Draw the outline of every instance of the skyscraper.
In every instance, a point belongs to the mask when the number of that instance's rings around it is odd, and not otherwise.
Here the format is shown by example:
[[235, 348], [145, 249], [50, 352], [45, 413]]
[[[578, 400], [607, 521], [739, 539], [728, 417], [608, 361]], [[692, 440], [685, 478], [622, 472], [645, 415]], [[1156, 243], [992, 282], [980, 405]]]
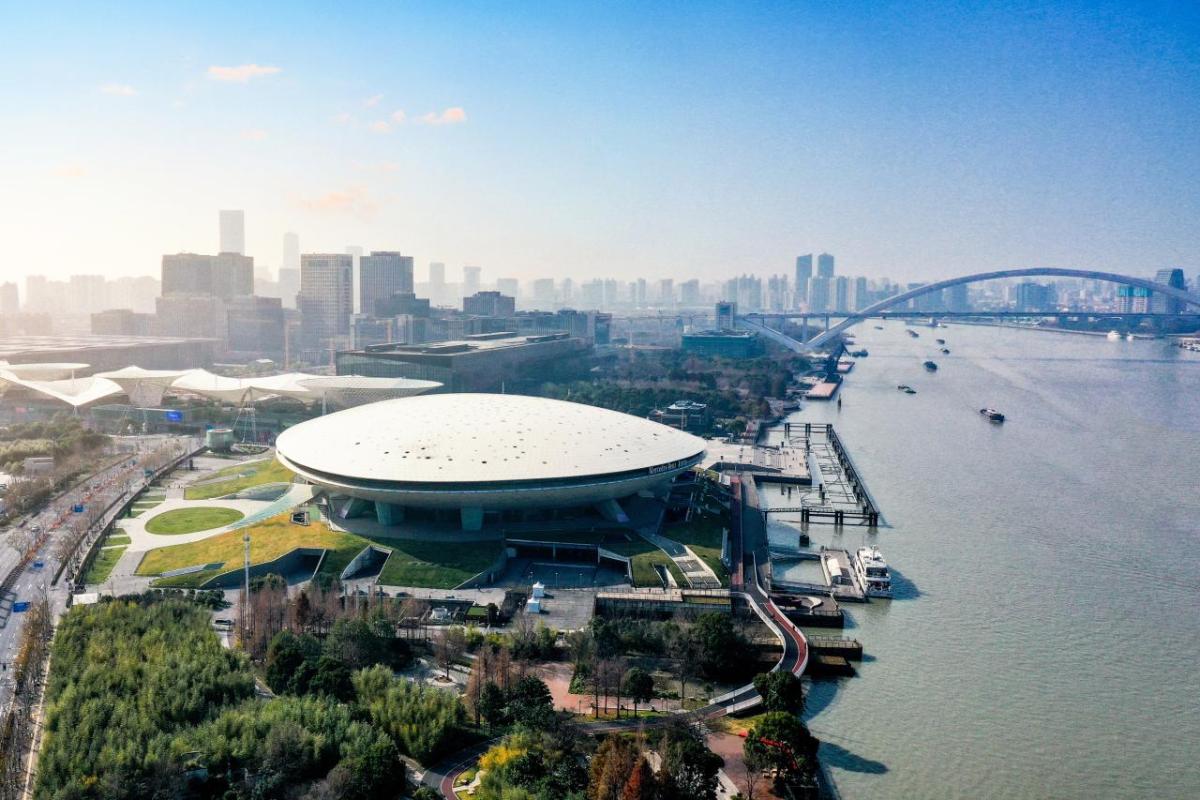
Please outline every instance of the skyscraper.
[[13, 315], [19, 313], [19, 290], [16, 283], [6, 282], [0, 285], [0, 314], [9, 315]]
[[462, 291], [464, 297], [471, 296], [477, 293], [480, 289], [481, 275], [481, 267], [477, 266], [463, 266], [463, 280]]
[[219, 223], [220, 253], [235, 253], [241, 255], [245, 255], [245, 243], [244, 210], [219, 210]]
[[829, 311], [830, 301], [830, 288], [831, 278], [818, 275], [809, 279], [808, 292], [808, 306], [810, 311], [817, 312]]
[[164, 296], [189, 294], [214, 296], [226, 301], [238, 296], [248, 296], [253, 294], [254, 280], [254, 258], [232, 252], [224, 252], [215, 256], [187, 253], [164, 255], [161, 262], [162, 292]]
[[301, 316], [301, 333], [302, 347], [308, 357], [322, 363], [329, 358], [330, 352], [348, 342], [353, 302], [353, 262], [351, 254], [302, 254], [301, 259], [301, 288], [297, 301]]
[[292, 232], [288, 232], [283, 235], [283, 248], [281, 268], [299, 270], [300, 264], [299, 238], [297, 233]]
[[[1151, 298], [1149, 310], [1153, 313], [1179, 314], [1184, 310], [1184, 302], [1155, 291]], [[1179, 289], [1186, 289], [1186, 280], [1182, 269], [1176, 268], [1159, 269], [1154, 277], [1155, 282]]]
[[795, 286], [797, 305], [802, 301], [808, 301], [808, 290], [809, 282], [813, 275], [813, 258], [812, 254], [807, 254], [796, 257], [795, 274]]
[[845, 312], [850, 310], [850, 282], [848, 276], [836, 276], [833, 280], [833, 310], [839, 312]]
[[817, 272], [818, 276], [826, 278], [832, 278], [835, 273], [835, 260], [833, 255], [826, 253], [822, 253], [817, 258]]
[[388, 299], [393, 293], [413, 293], [413, 258], [393, 251], [374, 251], [368, 256], [360, 256], [359, 261], [359, 285], [360, 313], [370, 316], [376, 315], [376, 305], [378, 301]]

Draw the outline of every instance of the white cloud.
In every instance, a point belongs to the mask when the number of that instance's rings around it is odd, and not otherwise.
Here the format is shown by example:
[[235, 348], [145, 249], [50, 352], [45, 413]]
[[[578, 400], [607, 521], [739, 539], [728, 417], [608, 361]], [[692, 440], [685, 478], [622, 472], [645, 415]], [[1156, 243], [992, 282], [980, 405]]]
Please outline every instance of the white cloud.
[[382, 93], [366, 98], [363, 102], [363, 106], [370, 108], [377, 106], [384, 96]]
[[137, 90], [133, 87], [127, 84], [109, 83], [100, 87], [100, 92], [104, 94], [118, 96], [134, 96], [138, 94]]
[[403, 124], [406, 120], [406, 113], [402, 110], [397, 110], [392, 113], [391, 118], [394, 123], [399, 124]]
[[391, 132], [391, 126], [386, 120], [377, 120], [369, 124], [368, 127], [371, 132], [384, 134]]
[[210, 79], [227, 82], [245, 83], [255, 78], [268, 76], [280, 73], [282, 68], [274, 66], [265, 66], [252, 63], [234, 66], [210, 66], [207, 71], [207, 75]]
[[439, 113], [435, 112], [430, 112], [420, 117], [418, 122], [428, 125], [446, 125], [463, 123], [468, 119], [465, 110], [460, 107], [449, 107]]
[[317, 213], [335, 215], [346, 214], [362, 218], [374, 217], [380, 205], [370, 194], [366, 188], [359, 186], [352, 186], [345, 189], [331, 191], [315, 197], [300, 198], [298, 202], [301, 207]]
[[246, 129], [241, 132], [241, 137], [243, 140], [259, 142], [264, 141], [268, 138], [268, 131], [261, 129]]

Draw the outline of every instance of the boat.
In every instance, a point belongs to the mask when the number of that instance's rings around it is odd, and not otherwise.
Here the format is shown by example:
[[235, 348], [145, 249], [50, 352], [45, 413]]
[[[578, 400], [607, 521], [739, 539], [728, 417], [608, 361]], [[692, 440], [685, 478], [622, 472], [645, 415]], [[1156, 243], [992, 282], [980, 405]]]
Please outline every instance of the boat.
[[996, 409], [990, 408], [983, 408], [978, 412], [982, 415], [986, 417], [991, 421], [997, 423], [1003, 423], [1005, 420], [1005, 415]]
[[884, 327], [880, 325], [876, 325], [875, 327], [874, 325], [874, 329], [879, 330], [884, 330]]
[[917, 391], [910, 386], [901, 384], [903, 385], [897, 385], [897, 389], [904, 392], [908, 394], [915, 394]]
[[869, 354], [866, 349], [858, 349], [849, 353], [849, 355], [853, 357], [860, 358], [867, 357]]
[[940, 352], [947, 355], [950, 354], [950, 350], [947, 348], [943, 347]]
[[885, 598], [892, 598], [893, 594], [889, 569], [886, 561], [880, 553], [877, 547], [868, 547], [864, 546], [857, 550], [855, 558], [855, 569], [859, 579], [868, 597]]
[[928, 360], [923, 363], [923, 365], [927, 371], [934, 372], [938, 370], [938, 366], [934, 361]]
[[920, 336], [917, 332], [910, 329], [906, 329], [906, 334], [907, 332], [909, 336], [913, 338], [917, 338]]
[[937, 338], [936, 340], [935, 338], [935, 342], [940, 345], [945, 345], [945, 339], [941, 338]]
[[1126, 342], [1127, 341], [1134, 341], [1135, 339], [1134, 335], [1131, 333], [1127, 333], [1125, 337]]
[[1115, 330], [1110, 330], [1107, 335], [1106, 338], [1111, 341], [1120, 340], [1121, 336], [1119, 332]]

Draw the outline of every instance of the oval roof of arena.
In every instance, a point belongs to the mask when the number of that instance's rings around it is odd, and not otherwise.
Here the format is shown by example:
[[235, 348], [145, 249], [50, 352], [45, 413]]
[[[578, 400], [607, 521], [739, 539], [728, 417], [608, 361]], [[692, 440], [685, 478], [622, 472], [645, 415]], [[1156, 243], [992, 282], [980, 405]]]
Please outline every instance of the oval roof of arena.
[[519, 395], [465, 393], [430, 395], [377, 402], [303, 422], [281, 433], [276, 448], [285, 463], [345, 478], [415, 483], [536, 481], [610, 474], [678, 464], [702, 455], [706, 446], [702, 439], [646, 419], [583, 404]]

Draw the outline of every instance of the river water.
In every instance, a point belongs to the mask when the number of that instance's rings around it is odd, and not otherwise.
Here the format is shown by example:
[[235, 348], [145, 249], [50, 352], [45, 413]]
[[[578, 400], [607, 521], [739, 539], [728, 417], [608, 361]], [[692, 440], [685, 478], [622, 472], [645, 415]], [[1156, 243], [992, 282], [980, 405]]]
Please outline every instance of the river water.
[[[863, 641], [867, 658], [855, 679], [816, 682], [809, 696], [809, 721], [843, 798], [1196, 798], [1200, 789], [1200, 357], [1159, 341], [1113, 342], [1097, 337], [979, 326], [915, 327], [921, 338], [910, 338], [899, 321], [857, 326], [858, 344], [871, 352], [845, 380], [841, 412], [834, 404], [809, 403], [792, 421], [833, 422], [889, 524], [872, 537], [854, 526], [835, 536], [827, 526], [812, 526], [814, 545], [836, 542], [852, 551], [865, 540], [877, 542], [896, 574], [898, 599], [847, 606], [853, 621], [844, 634]], [[772, 521], [771, 539], [795, 544], [795, 527]], [[992, 405], [1009, 415], [1004, 425], [991, 425], [977, 412]], [[920, 363], [928, 357], [940, 363], [939, 372], [927, 374]], [[939, 355], [933, 338], [944, 337], [952, 354]], [[895, 389], [903, 382], [919, 391], [910, 397]]]

